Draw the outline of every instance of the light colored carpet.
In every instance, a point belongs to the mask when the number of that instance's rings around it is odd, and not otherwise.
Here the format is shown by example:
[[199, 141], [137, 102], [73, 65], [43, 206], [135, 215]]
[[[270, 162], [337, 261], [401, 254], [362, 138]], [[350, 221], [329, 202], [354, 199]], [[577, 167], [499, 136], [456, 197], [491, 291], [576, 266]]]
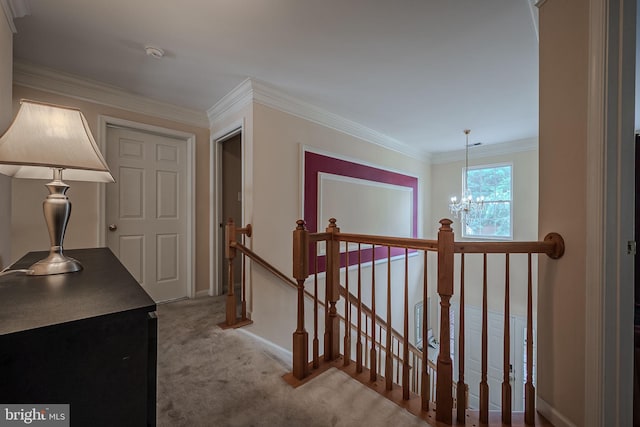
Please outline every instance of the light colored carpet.
[[193, 300], [186, 300], [158, 306], [159, 343], [158, 350], [158, 396], [157, 405], [159, 426], [229, 426], [310, 427], [393, 426], [424, 427], [429, 425], [336, 369], [331, 369], [317, 378], [296, 389], [285, 383], [281, 376], [291, 370], [290, 363], [265, 343], [239, 330], [222, 330], [216, 325], [224, 319], [224, 297], [207, 297]]

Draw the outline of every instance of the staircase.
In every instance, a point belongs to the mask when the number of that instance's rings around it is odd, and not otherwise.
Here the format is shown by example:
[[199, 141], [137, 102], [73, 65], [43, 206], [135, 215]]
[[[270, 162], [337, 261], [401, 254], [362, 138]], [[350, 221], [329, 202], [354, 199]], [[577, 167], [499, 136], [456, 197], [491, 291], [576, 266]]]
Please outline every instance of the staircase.
[[[542, 242], [455, 242], [450, 219], [441, 220], [437, 240], [430, 240], [341, 233], [334, 218], [323, 233], [311, 233], [306, 230], [304, 221], [299, 220], [293, 234], [293, 281], [237, 240], [237, 234], [250, 235], [252, 227], [238, 228], [231, 222], [227, 224], [227, 257], [230, 271], [237, 250], [297, 289], [297, 324], [293, 336], [293, 371], [284, 378], [293, 386], [304, 384], [331, 367], [337, 368], [433, 425], [551, 425], [535, 412], [535, 390], [533, 380], [533, 333], [532, 256], [543, 253], [556, 260], [564, 254], [564, 242], [559, 234], [551, 233]], [[458, 278], [459, 305], [464, 308], [465, 280], [465, 257], [481, 256], [483, 265], [482, 292], [482, 367], [478, 409], [468, 409], [469, 387], [465, 382], [465, 334], [464, 309], [460, 312], [457, 369], [454, 383], [454, 364], [451, 358], [449, 314], [451, 297], [454, 293], [454, 276]], [[527, 316], [525, 412], [512, 412], [510, 373], [510, 260], [512, 253], [527, 257]], [[502, 254], [504, 265], [504, 359], [501, 410], [489, 410], [489, 387], [487, 379], [488, 329], [487, 320], [488, 266], [487, 257]], [[428, 350], [428, 303], [424, 308], [420, 349], [410, 342], [409, 309], [410, 289], [415, 290], [419, 281], [423, 302], [436, 293], [440, 300], [439, 351], [430, 358]], [[237, 327], [247, 323], [244, 280], [241, 300], [243, 309], [239, 319], [236, 313], [236, 300], [232, 285], [227, 306], [227, 327]], [[310, 301], [313, 309], [311, 335], [306, 328], [305, 306]]]

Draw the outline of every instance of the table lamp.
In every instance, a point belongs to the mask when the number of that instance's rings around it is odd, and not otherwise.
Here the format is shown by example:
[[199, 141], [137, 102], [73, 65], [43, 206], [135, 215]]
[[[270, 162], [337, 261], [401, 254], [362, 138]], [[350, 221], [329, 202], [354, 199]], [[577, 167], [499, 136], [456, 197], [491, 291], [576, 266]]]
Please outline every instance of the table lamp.
[[69, 186], [62, 181], [63, 170], [66, 179], [70, 180], [100, 182], [116, 182], [99, 150], [84, 116], [78, 109], [31, 101], [22, 100], [20, 108], [14, 120], [7, 131], [0, 138], [0, 173], [17, 178], [47, 179], [53, 175], [53, 180], [46, 185], [50, 193], [42, 204], [51, 244], [49, 255], [31, 266], [26, 274], [37, 275], [45, 275], [75, 272], [82, 269], [82, 265], [75, 259], [65, 256], [63, 252], [63, 241], [71, 210], [71, 203], [66, 195]]

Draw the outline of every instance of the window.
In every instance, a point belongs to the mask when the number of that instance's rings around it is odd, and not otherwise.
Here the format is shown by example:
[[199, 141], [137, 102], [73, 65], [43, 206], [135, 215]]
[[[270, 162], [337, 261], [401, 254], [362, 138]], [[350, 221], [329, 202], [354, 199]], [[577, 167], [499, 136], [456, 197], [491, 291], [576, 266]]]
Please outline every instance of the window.
[[484, 198], [484, 211], [477, 219], [467, 221], [462, 231], [463, 237], [472, 237], [506, 239], [512, 239], [512, 164], [502, 164], [489, 166], [469, 167], [467, 171], [467, 189], [474, 198]]

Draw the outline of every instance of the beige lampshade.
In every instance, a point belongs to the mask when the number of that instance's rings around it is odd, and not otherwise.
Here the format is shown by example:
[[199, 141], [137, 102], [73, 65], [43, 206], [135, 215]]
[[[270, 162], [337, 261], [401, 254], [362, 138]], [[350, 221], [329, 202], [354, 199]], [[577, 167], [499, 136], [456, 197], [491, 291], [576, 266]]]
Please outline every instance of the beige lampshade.
[[51, 168], [64, 168], [64, 180], [102, 182], [116, 182], [99, 150], [83, 114], [78, 109], [30, 101], [22, 100], [19, 111], [10, 127], [0, 139], [0, 173], [19, 178], [51, 179], [52, 173]]

